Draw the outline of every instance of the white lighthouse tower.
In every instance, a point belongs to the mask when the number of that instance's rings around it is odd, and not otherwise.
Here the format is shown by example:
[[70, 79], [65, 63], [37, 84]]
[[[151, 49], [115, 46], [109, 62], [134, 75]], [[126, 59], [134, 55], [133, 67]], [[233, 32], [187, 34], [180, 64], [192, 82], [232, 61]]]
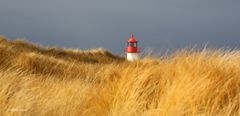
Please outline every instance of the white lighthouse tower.
[[130, 61], [134, 61], [139, 59], [140, 48], [138, 46], [138, 40], [133, 36], [135, 35], [131, 34], [131, 38], [129, 38], [127, 44], [127, 49], [126, 47], [125, 51], [127, 55], [127, 60]]

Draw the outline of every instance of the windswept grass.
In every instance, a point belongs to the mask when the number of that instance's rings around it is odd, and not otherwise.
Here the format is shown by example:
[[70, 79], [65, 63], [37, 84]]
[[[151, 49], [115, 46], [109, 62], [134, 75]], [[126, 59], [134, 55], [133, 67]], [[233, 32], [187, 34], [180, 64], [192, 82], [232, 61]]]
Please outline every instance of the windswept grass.
[[0, 37], [0, 115], [17, 115], [21, 116], [40, 115], [63, 115], [104, 116], [108, 115], [113, 116], [160, 116], [202, 115], [218, 115], [222, 116], [233, 115], [240, 116], [240, 51], [236, 50], [227, 51], [225, 50], [207, 50], [197, 51], [183, 50], [167, 56], [163, 56], [159, 58], [145, 58], [142, 60], [134, 62], [127, 62], [124, 58], [114, 55], [107, 51], [101, 49], [85, 51], [69, 49], [53, 48], [45, 48], [39, 45], [34, 45], [21, 40], [10, 41], [3, 37]]

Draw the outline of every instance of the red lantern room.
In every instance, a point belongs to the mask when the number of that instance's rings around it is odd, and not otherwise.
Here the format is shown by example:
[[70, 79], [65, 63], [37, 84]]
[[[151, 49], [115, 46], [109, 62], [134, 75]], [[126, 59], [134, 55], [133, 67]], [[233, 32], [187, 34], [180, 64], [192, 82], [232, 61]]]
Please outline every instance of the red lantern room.
[[140, 52], [140, 48], [138, 46], [138, 42], [136, 38], [135, 38], [133, 34], [131, 34], [131, 38], [128, 39], [127, 48], [125, 49], [127, 53], [139, 53]]

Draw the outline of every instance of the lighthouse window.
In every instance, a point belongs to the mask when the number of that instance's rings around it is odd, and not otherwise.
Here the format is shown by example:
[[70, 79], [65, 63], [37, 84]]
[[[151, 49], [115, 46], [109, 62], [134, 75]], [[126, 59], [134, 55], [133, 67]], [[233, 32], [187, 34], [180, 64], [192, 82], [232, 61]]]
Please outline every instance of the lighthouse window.
[[137, 43], [129, 43], [129, 46], [136, 47], [137, 47]]

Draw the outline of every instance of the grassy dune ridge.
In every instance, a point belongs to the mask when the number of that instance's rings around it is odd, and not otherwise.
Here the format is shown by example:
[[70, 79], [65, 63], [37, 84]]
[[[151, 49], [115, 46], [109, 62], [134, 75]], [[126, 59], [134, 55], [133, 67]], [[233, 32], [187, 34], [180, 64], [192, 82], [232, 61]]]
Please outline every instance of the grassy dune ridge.
[[0, 37], [0, 115], [17, 115], [22, 116], [29, 115], [69, 115], [104, 116], [108, 115], [113, 116], [152, 116], [201, 115], [240, 115], [240, 51], [236, 50], [210, 50], [206, 49], [201, 51], [182, 50], [171, 55], [155, 58], [147, 57], [142, 60], [134, 62], [127, 62], [124, 58], [114, 55], [107, 51], [102, 49], [98, 49], [85, 51], [71, 49], [51, 48], [45, 48], [39, 45], [31, 44], [22, 40], [8, 40], [4, 37]]

